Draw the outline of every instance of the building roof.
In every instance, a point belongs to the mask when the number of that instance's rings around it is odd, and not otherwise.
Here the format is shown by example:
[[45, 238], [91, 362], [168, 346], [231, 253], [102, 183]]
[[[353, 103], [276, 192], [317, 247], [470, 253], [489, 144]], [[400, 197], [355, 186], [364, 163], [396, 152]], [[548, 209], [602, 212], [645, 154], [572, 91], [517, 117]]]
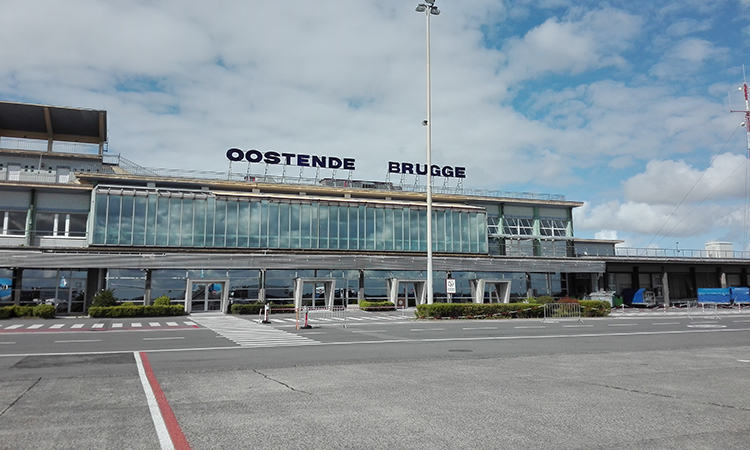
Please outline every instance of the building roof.
[[8, 102], [0, 102], [0, 136], [55, 141], [80, 142], [95, 144], [106, 142], [107, 136], [106, 111], [76, 108], [50, 106]]

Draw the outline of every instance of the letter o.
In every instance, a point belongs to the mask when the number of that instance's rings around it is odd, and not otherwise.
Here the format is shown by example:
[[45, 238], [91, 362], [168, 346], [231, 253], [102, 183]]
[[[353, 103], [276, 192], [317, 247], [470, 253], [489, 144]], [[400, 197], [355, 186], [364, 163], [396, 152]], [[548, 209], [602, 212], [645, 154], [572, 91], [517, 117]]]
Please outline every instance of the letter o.
[[227, 158], [231, 161], [240, 161], [243, 159], [244, 155], [243, 151], [237, 148], [232, 148], [228, 150], [226, 154]]
[[250, 151], [249, 149], [245, 155], [245, 157], [249, 163], [256, 163], [261, 161], [263, 158], [263, 154], [259, 151], [255, 149], [251, 149]]

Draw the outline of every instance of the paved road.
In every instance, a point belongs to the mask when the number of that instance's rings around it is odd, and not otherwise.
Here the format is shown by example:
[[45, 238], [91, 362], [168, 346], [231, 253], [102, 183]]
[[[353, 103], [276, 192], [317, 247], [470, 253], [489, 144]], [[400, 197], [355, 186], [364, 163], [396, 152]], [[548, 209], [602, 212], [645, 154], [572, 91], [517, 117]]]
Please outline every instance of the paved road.
[[[45, 327], [29, 328], [36, 321], [2, 321], [0, 331], [0, 449], [106, 448], [165, 449], [163, 430], [179, 430], [191, 449], [282, 448], [358, 448], [671, 449], [745, 449], [750, 438], [750, 314], [690, 318], [676, 315], [600, 319], [542, 324], [540, 320], [447, 321], [412, 321], [394, 314], [355, 313], [363, 320], [320, 321], [310, 330], [298, 330], [291, 323], [279, 322], [263, 325], [239, 318], [196, 315], [179, 319], [179, 326], [135, 327], [127, 320], [120, 326], [92, 327], [98, 320], [83, 319], [87, 331], [40, 329], [59, 323], [70, 324], [80, 319], [44, 321]], [[164, 429], [156, 424], [144, 380], [149, 370], [173, 417], [163, 416]]]

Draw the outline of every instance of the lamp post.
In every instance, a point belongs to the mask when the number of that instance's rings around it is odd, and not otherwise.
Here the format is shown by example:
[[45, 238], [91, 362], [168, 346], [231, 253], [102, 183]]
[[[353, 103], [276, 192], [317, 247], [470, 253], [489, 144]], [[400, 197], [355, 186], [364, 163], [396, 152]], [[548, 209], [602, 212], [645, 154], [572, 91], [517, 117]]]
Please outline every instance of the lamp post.
[[432, 304], [433, 300], [432, 239], [432, 191], [431, 136], [431, 95], [430, 72], [430, 15], [440, 15], [440, 9], [434, 5], [435, 0], [427, 0], [417, 5], [416, 12], [424, 12], [426, 16], [426, 103], [427, 115], [426, 119], [423, 123], [426, 127], [427, 132], [426, 149], [427, 182], [426, 191], [427, 223], [427, 233], [426, 237], [427, 245], [427, 289], [426, 293], [427, 299], [427, 304]]

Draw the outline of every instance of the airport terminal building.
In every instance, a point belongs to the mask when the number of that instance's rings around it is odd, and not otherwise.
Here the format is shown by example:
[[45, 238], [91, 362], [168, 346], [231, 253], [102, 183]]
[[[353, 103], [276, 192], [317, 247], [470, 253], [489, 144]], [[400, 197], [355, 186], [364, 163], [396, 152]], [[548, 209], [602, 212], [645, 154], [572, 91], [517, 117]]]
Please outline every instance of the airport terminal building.
[[[426, 301], [426, 189], [417, 182], [426, 169], [425, 165], [388, 161], [389, 177], [386, 181], [362, 181], [354, 178], [355, 160], [331, 155], [304, 155], [236, 149], [216, 151], [231, 162], [228, 173], [147, 168], [107, 152], [107, 116], [105, 111], [0, 102], [0, 304], [55, 302], [59, 314], [83, 314], [96, 291], [113, 288], [118, 300], [149, 304], [162, 294], [184, 304], [187, 311], [227, 311], [231, 302], [288, 301], [299, 295], [312, 305], [324, 290], [338, 304], [354, 305], [360, 300], [389, 300], [402, 306]], [[622, 252], [615, 248], [618, 241], [575, 238], [572, 211], [583, 204], [560, 196], [464, 189], [464, 168], [433, 166], [432, 225], [434, 302], [504, 302], [541, 295], [582, 297], [598, 290], [613, 291], [641, 287], [653, 290], [665, 302], [694, 297], [697, 287], [747, 286], [747, 259], [742, 253], [727, 250], [677, 254]], [[287, 175], [287, 166], [299, 166], [316, 172], [315, 178]], [[267, 175], [269, 165], [284, 165], [283, 176]], [[440, 184], [441, 178], [451, 178], [458, 187]], [[264, 175], [253, 174], [251, 167], [266, 168]]]

